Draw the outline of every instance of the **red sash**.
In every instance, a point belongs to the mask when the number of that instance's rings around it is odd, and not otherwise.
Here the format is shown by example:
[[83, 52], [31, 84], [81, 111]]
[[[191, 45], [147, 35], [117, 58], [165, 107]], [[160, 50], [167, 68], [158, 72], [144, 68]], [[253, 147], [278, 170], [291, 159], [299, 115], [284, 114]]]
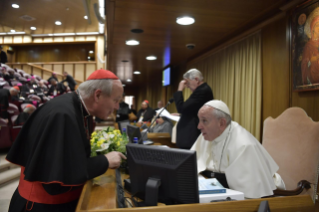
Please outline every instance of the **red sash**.
[[60, 194], [56, 195], [51, 195], [47, 193], [43, 187], [41, 182], [32, 182], [24, 180], [25, 175], [24, 174], [25, 167], [21, 167], [21, 172], [19, 184], [18, 189], [19, 193], [22, 197], [30, 202], [33, 202], [45, 204], [61, 204], [70, 202], [79, 198], [82, 191], [83, 186], [80, 188]]

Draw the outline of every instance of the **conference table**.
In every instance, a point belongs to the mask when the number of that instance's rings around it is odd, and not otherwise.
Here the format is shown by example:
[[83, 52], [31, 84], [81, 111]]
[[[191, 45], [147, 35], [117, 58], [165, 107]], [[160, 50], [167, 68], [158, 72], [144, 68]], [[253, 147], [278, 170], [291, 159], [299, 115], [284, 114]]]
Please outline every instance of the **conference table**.
[[[123, 180], [129, 178], [129, 175], [115, 170], [109, 169], [106, 173], [92, 180], [87, 181], [83, 188], [76, 210], [76, 212], [124, 212], [137, 211], [150, 212], [175, 211], [186, 212], [197, 211], [204, 212], [208, 211], [221, 212], [231, 211], [240, 212], [250, 212], [257, 211], [261, 201], [268, 200], [271, 211], [290, 212], [313, 212], [317, 211], [313, 202], [309, 195], [302, 195], [286, 197], [279, 197], [233, 201], [225, 202], [203, 203], [172, 205], [166, 205], [159, 203], [158, 206], [146, 207], [132, 207], [132, 204], [130, 200], [131, 196], [129, 192], [122, 189], [117, 189], [124, 187]], [[150, 133], [148, 137], [153, 140], [155, 145], [165, 145], [173, 147], [176, 145], [170, 143], [170, 138], [169, 134]], [[118, 208], [118, 201], [123, 193], [126, 200], [127, 198], [127, 208]], [[117, 179], [120, 175], [121, 180]], [[116, 171], [118, 175], [116, 178]]]

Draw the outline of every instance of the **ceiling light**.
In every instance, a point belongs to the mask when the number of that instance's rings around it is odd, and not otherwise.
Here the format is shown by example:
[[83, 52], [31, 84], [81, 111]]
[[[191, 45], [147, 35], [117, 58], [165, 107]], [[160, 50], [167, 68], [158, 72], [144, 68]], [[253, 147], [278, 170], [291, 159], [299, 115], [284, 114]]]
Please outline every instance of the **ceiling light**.
[[17, 4], [12, 4], [12, 7], [15, 8], [19, 8], [19, 5]]
[[90, 50], [92, 51], [89, 51], [90, 54], [94, 53], [94, 51]]
[[140, 44], [139, 41], [133, 40], [127, 40], [126, 43], [126, 45], [135, 46], [135, 45], [139, 45]]
[[56, 21], [55, 24], [57, 25], [61, 25], [63, 24], [59, 21]]
[[89, 60], [92, 58], [88, 57]]
[[15, 32], [15, 30], [10, 30], [10, 32]]
[[95, 35], [100, 33], [97, 32], [78, 32], [80, 33], [76, 33], [76, 35]]
[[141, 74], [141, 72], [139, 71], [135, 71], [132, 73], [137, 74]]
[[124, 87], [127, 85], [123, 84], [121, 85]]
[[156, 60], [158, 58], [154, 56], [147, 56], [146, 59], [149, 60]]
[[88, 16], [84, 16], [84, 19], [88, 19]]
[[187, 16], [182, 16], [184, 17], [178, 17], [176, 20], [177, 23], [181, 25], [189, 25], [194, 23], [195, 21], [195, 19], [191, 17]]
[[105, 30], [104, 25], [105, 24], [100, 24], [99, 22], [99, 33], [102, 33], [100, 34], [104, 33]]
[[8, 32], [10, 33], [6, 33], [9, 34], [25, 34], [25, 32]]
[[131, 79], [127, 79], [127, 82], [131, 82]]
[[30, 27], [31, 30], [36, 30], [36, 27]]
[[53, 34], [48, 34], [49, 36], [53, 36]]
[[66, 36], [75, 35], [75, 33], [55, 33], [52, 35], [57, 36]]

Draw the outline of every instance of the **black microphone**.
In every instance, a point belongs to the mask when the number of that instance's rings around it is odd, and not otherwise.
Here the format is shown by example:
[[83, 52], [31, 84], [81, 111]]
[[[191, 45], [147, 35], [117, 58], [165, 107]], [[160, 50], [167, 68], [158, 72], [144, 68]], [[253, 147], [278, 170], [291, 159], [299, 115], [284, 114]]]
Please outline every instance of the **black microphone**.
[[160, 115], [167, 107], [169, 105], [174, 102], [174, 98], [173, 98], [169, 99], [169, 100], [165, 106], [159, 113], [156, 117], [151, 123], [149, 127], [147, 128], [146, 132], [149, 132], [149, 130], [154, 123]]

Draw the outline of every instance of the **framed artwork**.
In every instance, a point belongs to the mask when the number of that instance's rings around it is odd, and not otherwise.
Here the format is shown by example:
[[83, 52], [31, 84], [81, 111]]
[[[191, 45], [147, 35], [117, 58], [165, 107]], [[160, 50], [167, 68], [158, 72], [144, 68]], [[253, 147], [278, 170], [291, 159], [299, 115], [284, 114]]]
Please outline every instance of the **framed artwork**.
[[291, 27], [291, 32], [292, 40], [291, 38], [292, 61], [291, 59], [292, 67], [292, 79], [293, 91], [302, 91], [319, 90], [319, 1], [317, 0], [315, 1], [309, 1], [299, 6], [294, 10], [292, 14]]

